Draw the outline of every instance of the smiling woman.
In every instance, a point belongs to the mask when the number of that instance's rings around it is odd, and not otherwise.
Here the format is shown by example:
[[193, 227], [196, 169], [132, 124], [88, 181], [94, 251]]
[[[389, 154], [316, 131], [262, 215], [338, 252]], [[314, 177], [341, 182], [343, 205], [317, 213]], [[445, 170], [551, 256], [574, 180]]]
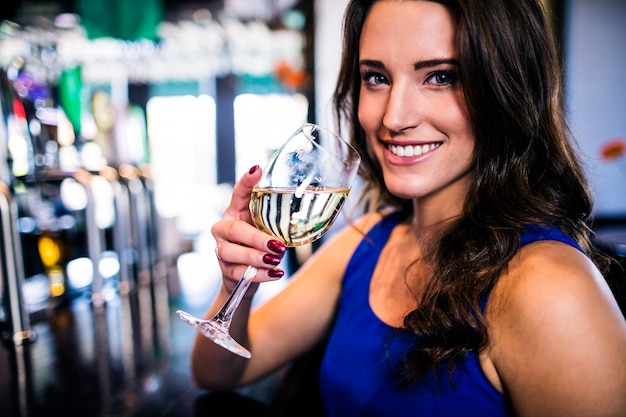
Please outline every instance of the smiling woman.
[[[192, 371], [198, 386], [226, 391], [257, 380], [322, 345], [317, 384], [324, 416], [556, 416], [624, 416], [626, 408], [626, 323], [602, 273], [609, 271], [609, 260], [591, 243], [590, 220], [593, 204], [580, 160], [567, 129], [563, 107], [561, 70], [555, 43], [543, 7], [538, 0], [503, 2], [499, 0], [350, 0], [345, 13], [343, 52], [334, 103], [340, 126], [347, 126], [352, 144], [360, 151], [364, 214], [329, 239], [294, 273], [285, 289], [257, 309], [244, 299], [229, 330], [252, 351], [251, 359], [236, 358], [199, 337], [192, 352]], [[229, 250], [221, 252], [222, 289], [205, 315], [211, 317], [227, 297], [242, 268], [242, 259], [257, 258], [256, 268], [267, 269], [260, 261], [272, 251], [267, 236], [254, 228], [247, 214], [251, 191], [262, 175], [256, 168], [242, 175], [233, 188], [232, 201], [211, 230], [216, 241], [227, 241]], [[272, 280], [264, 274], [257, 275], [255, 282]]]
[[[370, 152], [374, 153], [381, 166], [385, 184], [391, 193], [398, 196], [430, 199], [446, 198], [451, 204], [446, 206], [454, 210], [460, 210], [458, 204], [472, 179], [469, 170], [475, 140], [459, 80], [458, 55], [455, 39], [455, 26], [451, 16], [443, 5], [430, 2], [410, 2], [399, 8], [393, 3], [375, 4], [365, 22], [360, 40], [359, 69], [362, 80], [359, 97], [358, 117], [366, 138]], [[442, 219], [449, 217], [451, 212], [441, 211]]]

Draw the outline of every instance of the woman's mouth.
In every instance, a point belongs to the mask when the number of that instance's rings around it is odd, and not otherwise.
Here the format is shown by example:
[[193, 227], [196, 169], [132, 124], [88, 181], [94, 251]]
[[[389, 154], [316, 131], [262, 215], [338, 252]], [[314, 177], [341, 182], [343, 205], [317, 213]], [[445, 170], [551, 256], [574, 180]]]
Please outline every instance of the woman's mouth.
[[387, 147], [391, 153], [397, 156], [404, 157], [411, 157], [420, 156], [437, 148], [443, 143], [440, 142], [431, 143], [418, 145], [397, 145], [391, 144], [387, 145]]

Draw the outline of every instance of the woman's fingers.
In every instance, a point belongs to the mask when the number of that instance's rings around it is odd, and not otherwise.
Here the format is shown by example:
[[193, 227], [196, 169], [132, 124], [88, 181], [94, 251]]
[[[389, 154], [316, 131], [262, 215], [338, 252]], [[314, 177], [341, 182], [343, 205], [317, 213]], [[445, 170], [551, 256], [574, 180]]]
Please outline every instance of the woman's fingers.
[[[270, 249], [267, 245], [271, 237], [265, 233], [261, 231], [251, 224], [240, 219], [232, 220], [223, 219], [213, 224], [211, 231], [218, 245], [224, 242], [228, 242], [249, 248], [253, 248], [259, 251], [267, 251]], [[245, 262], [245, 259], [235, 259], [234, 261], [238, 261]], [[233, 259], [225, 258], [232, 262]]]
[[224, 219], [239, 219], [250, 222], [251, 220], [249, 209], [250, 198], [253, 187], [257, 184], [261, 176], [261, 170], [259, 166], [255, 164], [234, 186], [231, 201], [224, 213]]
[[258, 271], [252, 281], [260, 282], [280, 279], [284, 274], [284, 270], [278, 266], [282, 259], [283, 253], [276, 253], [267, 249], [264, 251], [227, 241], [222, 241], [216, 247], [216, 252], [222, 273], [225, 278], [229, 278], [233, 288], [236, 282], [240, 279], [249, 265], [254, 266]]
[[[279, 267], [269, 268], [257, 268], [257, 272], [253, 279], [253, 282], [258, 283], [277, 280], [283, 277], [285, 273], [284, 270]], [[229, 271], [228, 272], [230, 279], [225, 279], [224, 282], [229, 290], [232, 290], [236, 284], [241, 278], [245, 272], [248, 266], [241, 264], [234, 264], [232, 265], [223, 266], [223, 270]]]
[[263, 248], [254, 248], [224, 240], [219, 242], [216, 247], [216, 255], [219, 261], [224, 264], [241, 264], [253, 266], [257, 268], [271, 268], [280, 264], [284, 253], [277, 253], [272, 251], [266, 246]]
[[285, 245], [253, 226], [249, 210], [250, 196], [253, 188], [258, 182], [262, 173], [258, 166], [254, 166], [235, 184], [230, 203], [221, 220], [213, 225], [211, 231], [216, 241], [216, 253], [224, 276], [236, 281], [240, 278], [248, 265], [256, 267], [259, 271], [254, 279], [256, 281], [274, 280], [284, 276], [284, 271], [277, 267], [286, 251]]

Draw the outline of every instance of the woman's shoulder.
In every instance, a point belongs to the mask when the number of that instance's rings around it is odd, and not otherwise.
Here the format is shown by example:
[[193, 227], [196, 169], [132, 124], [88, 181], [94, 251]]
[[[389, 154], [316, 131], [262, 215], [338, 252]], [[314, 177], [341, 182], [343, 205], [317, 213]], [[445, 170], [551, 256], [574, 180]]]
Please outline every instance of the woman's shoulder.
[[534, 318], [539, 310], [544, 314], [563, 315], [580, 314], [592, 304], [611, 304], [614, 300], [604, 278], [598, 269], [588, 257], [576, 247], [564, 242], [553, 240], [543, 240], [531, 243], [521, 248], [515, 255], [495, 286], [490, 296], [489, 305], [497, 314], [519, 319], [525, 317]]
[[[600, 392], [592, 393], [587, 386], [595, 383], [599, 390], [605, 389], [612, 390], [626, 382], [626, 323], [602, 275], [589, 258], [575, 247], [560, 241], [546, 240], [530, 243], [518, 251], [492, 291], [486, 311], [490, 336], [488, 354], [504, 386], [509, 388], [514, 402], [531, 399], [549, 401], [560, 396], [561, 401], [580, 399], [588, 406], [594, 401], [589, 395], [600, 395]], [[536, 383], [543, 380], [544, 392]], [[615, 382], [601, 387], [610, 378]], [[615, 369], [615, 365], [621, 367], [621, 371]]]
[[393, 216], [397, 216], [401, 213], [397, 210], [388, 209], [373, 211], [361, 214], [357, 217], [352, 218], [346, 222], [346, 224], [341, 231], [336, 234], [340, 236], [348, 236], [361, 238], [367, 234], [373, 227], [379, 224], [384, 219], [388, 219]]
[[606, 284], [600, 272], [590, 259], [576, 246], [559, 240], [542, 240], [530, 243], [521, 248], [515, 255], [496, 286], [496, 296], [498, 296], [497, 287], [500, 286], [501, 295], [506, 297], [508, 305], [512, 302], [520, 303], [522, 306], [535, 300], [542, 302], [547, 301], [551, 297], [562, 298], [569, 295], [576, 297], [583, 295], [587, 290], [604, 291]]
[[381, 223], [390, 213], [382, 211], [376, 211], [363, 214], [346, 222], [342, 229], [328, 237], [320, 248], [318, 248], [311, 258], [311, 261], [315, 261], [316, 267], [320, 269], [320, 264], [331, 264], [339, 268], [338, 272], [340, 276], [343, 276], [343, 272], [353, 254], [361, 242], [373, 228]]
[[342, 229], [332, 235], [325, 240], [325, 244], [321, 246], [318, 252], [332, 251], [333, 252], [352, 252], [351, 248], [356, 246], [371, 229], [373, 227], [378, 223], [379, 223], [383, 216], [377, 212], [363, 214], [359, 217], [348, 220]]

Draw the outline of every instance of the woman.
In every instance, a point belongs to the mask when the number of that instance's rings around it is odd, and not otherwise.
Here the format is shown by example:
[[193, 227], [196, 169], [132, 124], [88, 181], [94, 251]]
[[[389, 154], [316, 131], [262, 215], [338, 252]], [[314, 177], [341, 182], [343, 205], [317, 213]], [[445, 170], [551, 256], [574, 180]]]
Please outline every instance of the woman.
[[[602, 265], [589, 240], [587, 221], [592, 205], [581, 168], [567, 134], [562, 105], [561, 77], [555, 46], [538, 0], [377, 0], [351, 0], [344, 22], [344, 52], [335, 98], [336, 114], [350, 124], [352, 143], [361, 151], [365, 215], [327, 241], [295, 274], [286, 289], [255, 311], [249, 311], [254, 286], [238, 310], [230, 333], [253, 351], [251, 360], [239, 358], [199, 335], [192, 354], [193, 376], [199, 385], [217, 391], [250, 383], [281, 368], [330, 334], [320, 370], [320, 387], [327, 416], [381, 415], [460, 416], [626, 416], [626, 323], [596, 264]], [[224, 278], [221, 292], [206, 316], [212, 316], [225, 300], [248, 263], [260, 268], [256, 282], [278, 279], [284, 273], [277, 267], [285, 248], [252, 226], [248, 208], [251, 188], [259, 179], [261, 171], [254, 166], [235, 186], [231, 204], [213, 228]]]

